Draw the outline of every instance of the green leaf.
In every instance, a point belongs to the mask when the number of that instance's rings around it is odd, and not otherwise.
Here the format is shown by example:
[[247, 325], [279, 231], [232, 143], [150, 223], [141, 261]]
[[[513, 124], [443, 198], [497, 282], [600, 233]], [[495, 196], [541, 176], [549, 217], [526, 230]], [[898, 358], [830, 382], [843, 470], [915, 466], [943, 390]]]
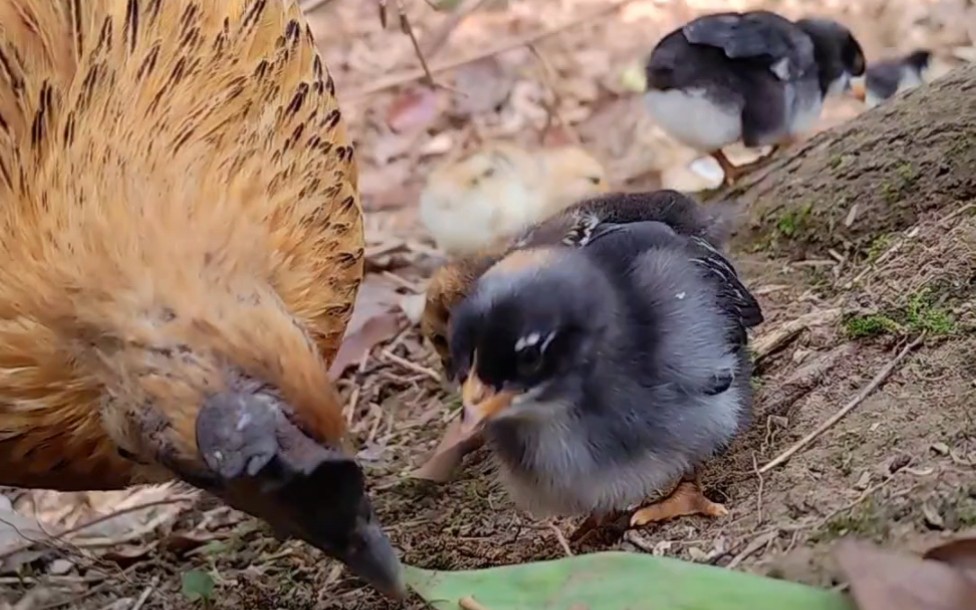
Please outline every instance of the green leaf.
[[457, 610], [459, 599], [470, 596], [487, 610], [668, 610], [853, 610], [854, 606], [845, 595], [800, 584], [717, 567], [639, 553], [603, 552], [550, 561], [469, 571], [443, 572], [406, 567], [407, 582], [436, 610]]
[[213, 595], [215, 584], [211, 576], [206, 572], [199, 570], [192, 570], [182, 574], [181, 585], [181, 589], [182, 593], [189, 601], [194, 602], [200, 600], [210, 600]]

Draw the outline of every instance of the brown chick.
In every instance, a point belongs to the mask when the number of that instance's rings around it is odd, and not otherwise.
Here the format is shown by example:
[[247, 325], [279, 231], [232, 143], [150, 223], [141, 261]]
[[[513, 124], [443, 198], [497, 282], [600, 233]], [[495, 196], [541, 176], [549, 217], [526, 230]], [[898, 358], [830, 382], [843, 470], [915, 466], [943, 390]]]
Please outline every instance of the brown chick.
[[432, 171], [420, 196], [420, 214], [422, 222], [439, 247], [451, 256], [471, 255], [497, 241], [506, 239], [581, 200], [607, 191], [607, 180], [605, 171], [598, 161], [582, 149], [571, 146], [529, 151], [513, 144], [499, 142], [487, 146], [457, 161], [444, 163]]
[[0, 216], [0, 485], [69, 490], [104, 490], [177, 478], [217, 495], [235, 507], [267, 520], [279, 533], [304, 538], [388, 594], [403, 595], [400, 563], [374, 517], [361, 470], [347, 450], [340, 400], [327, 375], [327, 364], [337, 351], [362, 277], [364, 240], [356, 168], [331, 79], [318, 54], [296, 1], [90, 0], [83, 2], [11, 0], [0, 4], [0, 190], [4, 201]]
[[577, 232], [600, 222], [623, 224], [640, 221], [655, 220], [669, 224], [678, 234], [704, 237], [716, 244], [723, 244], [732, 228], [731, 220], [737, 208], [729, 203], [705, 207], [697, 205], [693, 200], [674, 190], [661, 190], [649, 193], [608, 194], [577, 203], [556, 215], [530, 227], [514, 238], [499, 242], [474, 254], [451, 261], [437, 270], [428, 285], [421, 326], [423, 334], [435, 349], [448, 376], [453, 376], [448, 337], [451, 310], [470, 293], [479, 277], [513, 250], [553, 245], [562, 243], [572, 245], [572, 241], [582, 238]]

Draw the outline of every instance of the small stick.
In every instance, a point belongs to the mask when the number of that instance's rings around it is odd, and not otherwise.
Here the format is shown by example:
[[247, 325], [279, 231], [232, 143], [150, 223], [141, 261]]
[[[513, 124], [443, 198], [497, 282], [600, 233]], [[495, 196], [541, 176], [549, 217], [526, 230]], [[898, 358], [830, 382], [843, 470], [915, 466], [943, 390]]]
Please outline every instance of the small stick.
[[742, 561], [769, 544], [779, 536], [776, 530], [771, 532], [767, 532], [755, 538], [740, 552], [730, 561], [726, 568], [731, 569], [739, 565]]
[[752, 457], [753, 467], [759, 482], [758, 484], [757, 499], [757, 525], [761, 525], [763, 521], [763, 504], [764, 482], [764, 478], [759, 470], [758, 463], [755, 452], [753, 452]]
[[398, 0], [397, 5], [399, 15], [401, 31], [408, 36], [410, 40], [415, 53], [421, 65], [424, 75], [423, 81], [432, 89], [438, 87], [431, 72], [423, 51], [417, 39], [411, 24], [402, 4], [402, 0]]
[[[557, 34], [582, 24], [591, 22], [602, 17], [607, 16], [634, 0], [614, 0], [592, 13], [543, 30], [523, 36], [460, 59], [449, 60], [430, 66], [430, 73], [435, 74], [451, 70], [496, 55], [522, 47], [526, 45]], [[413, 69], [390, 75], [384, 78], [373, 79], [372, 84], [358, 91], [352, 92], [346, 97], [351, 101], [373, 93], [405, 84], [424, 78], [427, 74], [422, 70]]]
[[430, 368], [418, 365], [392, 353], [388, 350], [383, 349], [382, 353], [384, 357], [393, 362], [416, 373], [424, 375], [440, 383], [442, 380], [440, 374]]
[[476, 601], [472, 596], [466, 596], [458, 600], [458, 605], [461, 610], [490, 610], [489, 608]]
[[820, 326], [834, 322], [842, 315], [842, 310], [837, 308], [811, 312], [789, 321], [755, 339], [753, 343], [752, 351], [756, 362], [760, 361], [782, 347], [801, 332], [809, 327]]
[[481, 8], [488, 0], [469, 0], [460, 7], [456, 9], [449, 15], [446, 18], [439, 28], [431, 32], [429, 36], [425, 37], [423, 46], [426, 56], [431, 57], [437, 54], [448, 40], [455, 29], [470, 15]]
[[153, 579], [150, 585], [147, 586], [130, 610], [140, 610], [145, 604], [158, 583], [158, 576], [153, 578]]
[[897, 356], [887, 363], [863, 389], [851, 400], [833, 415], [825, 421], [812, 432], [796, 443], [758, 470], [760, 475], [784, 463], [796, 453], [811, 443], [855, 408], [863, 401], [887, 379], [908, 353], [921, 344], [925, 337], [924, 332], [915, 339], [905, 346]]
[[60, 532], [45, 539], [27, 540], [23, 543], [12, 546], [0, 553], [0, 561], [15, 554], [32, 548], [35, 544], [50, 543], [62, 540], [67, 537], [121, 515], [139, 511], [147, 508], [175, 504], [195, 500], [196, 495], [185, 495], [165, 499], [147, 502], [122, 509], [103, 515]]
[[567, 557], [573, 557], [574, 555], [566, 538], [556, 525], [551, 522], [547, 522], [546, 524], [553, 532], [556, 537], [558, 542], [564, 551]]

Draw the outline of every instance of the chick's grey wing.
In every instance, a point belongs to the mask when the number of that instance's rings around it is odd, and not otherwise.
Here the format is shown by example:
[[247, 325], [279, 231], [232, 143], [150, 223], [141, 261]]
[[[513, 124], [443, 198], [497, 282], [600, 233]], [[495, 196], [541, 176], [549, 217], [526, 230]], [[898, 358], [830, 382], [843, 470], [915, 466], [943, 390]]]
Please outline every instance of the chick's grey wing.
[[791, 80], [807, 73], [814, 64], [813, 44], [809, 36], [788, 20], [774, 13], [766, 11], [756, 11], [747, 13], [723, 13], [705, 16], [691, 21], [682, 28], [682, 33], [690, 44], [705, 45], [721, 49], [729, 59], [750, 60], [766, 63], [780, 80]]
[[902, 64], [896, 61], [881, 61], [868, 68], [865, 76], [866, 86], [877, 95], [885, 99], [889, 98], [896, 93], [902, 77]]
[[527, 231], [519, 242], [520, 247], [561, 243], [573, 247], [585, 246], [589, 242], [597, 228], [603, 224], [626, 224], [648, 221], [654, 221], [666, 224], [678, 234], [704, 237], [714, 244], [721, 244], [727, 236], [729, 220], [717, 207], [711, 210], [678, 191], [666, 189], [647, 193], [614, 193], [586, 200], [572, 206], [560, 214], [539, 224]]
[[739, 330], [736, 339], [744, 344], [746, 339], [745, 330], [756, 326], [764, 321], [764, 317], [760, 305], [748, 289], [741, 281], [734, 267], [725, 256], [705, 240], [693, 236], [690, 240], [694, 262], [705, 269], [718, 288], [721, 308], [732, 320]]
[[681, 239], [669, 225], [657, 221], [644, 221], [624, 224], [602, 223], [595, 228], [586, 244], [581, 246], [590, 257], [614, 270], [625, 273], [640, 254], [652, 248], [681, 243]]

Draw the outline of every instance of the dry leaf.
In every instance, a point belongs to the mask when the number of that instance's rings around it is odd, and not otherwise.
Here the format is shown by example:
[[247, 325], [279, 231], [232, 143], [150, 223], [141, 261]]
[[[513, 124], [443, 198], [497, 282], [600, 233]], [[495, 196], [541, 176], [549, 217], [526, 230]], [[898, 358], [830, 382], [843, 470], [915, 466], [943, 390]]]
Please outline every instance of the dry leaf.
[[402, 93], [395, 98], [388, 109], [386, 116], [386, 124], [394, 131], [400, 133], [407, 131], [419, 131], [431, 124], [437, 119], [439, 98], [436, 91], [426, 88], [417, 88]]
[[463, 117], [494, 112], [505, 103], [511, 92], [515, 82], [514, 76], [508, 73], [497, 57], [492, 56], [459, 67], [455, 72], [454, 86], [460, 93], [455, 95], [454, 102], [455, 113]]
[[429, 458], [418, 468], [409, 475], [414, 478], [424, 479], [440, 483], [449, 481], [452, 477], [454, 471], [463, 460], [464, 456], [481, 447], [484, 441], [482, 435], [466, 436], [462, 434], [460, 417], [449, 423], [441, 440]]
[[396, 314], [386, 313], [371, 318], [356, 332], [346, 336], [330, 368], [329, 374], [334, 379], [339, 378], [346, 368], [358, 362], [375, 346], [395, 336], [399, 330], [399, 324]]
[[330, 367], [330, 376], [334, 379], [340, 376], [347, 367], [359, 361], [376, 345], [396, 335], [399, 330], [398, 318], [394, 311], [402, 296], [396, 292], [396, 286], [381, 276], [374, 274], [368, 274], [359, 289], [354, 310], [346, 330], [343, 342]]
[[976, 579], [976, 537], [965, 537], [956, 539], [929, 549], [923, 556], [924, 558], [943, 562], [963, 571], [971, 578]]
[[405, 314], [412, 325], [418, 324], [422, 318], [426, 303], [426, 294], [409, 294], [401, 296], [398, 303], [399, 307]]
[[15, 572], [23, 565], [32, 561], [38, 557], [38, 553], [23, 550], [25, 545], [31, 541], [47, 539], [48, 535], [37, 520], [28, 517], [15, 511], [0, 509], [0, 574]]
[[836, 556], [841, 568], [846, 574], [850, 582], [852, 594], [860, 610], [970, 610], [976, 607], [976, 583], [968, 578], [960, 571], [947, 564], [912, 555], [885, 550], [868, 543], [844, 539], [837, 545]]

